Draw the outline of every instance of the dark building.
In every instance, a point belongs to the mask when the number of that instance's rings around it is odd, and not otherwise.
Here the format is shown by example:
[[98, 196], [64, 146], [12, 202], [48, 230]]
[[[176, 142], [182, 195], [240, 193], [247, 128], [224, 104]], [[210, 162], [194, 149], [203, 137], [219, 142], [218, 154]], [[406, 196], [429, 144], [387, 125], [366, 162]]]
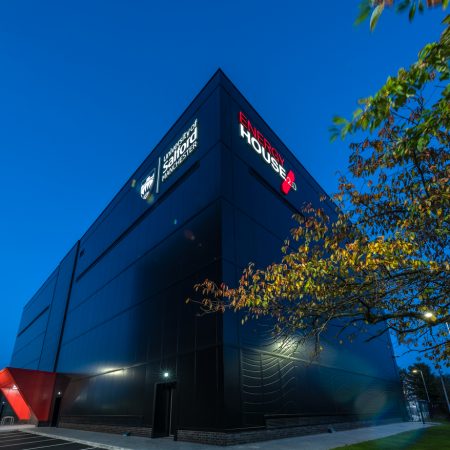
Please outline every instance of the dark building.
[[281, 352], [265, 321], [251, 322], [242, 327], [238, 313], [197, 315], [198, 306], [184, 301], [193, 295], [193, 284], [208, 278], [234, 284], [249, 260], [261, 267], [280, 259], [280, 248], [292, 225], [292, 217], [306, 201], [317, 205], [323, 190], [221, 71], [217, 72], [80, 240], [76, 243], [24, 309], [10, 366], [59, 374], [52, 393], [53, 405], [48, 420], [63, 426], [161, 436], [174, 433], [179, 439], [221, 443], [240, 442], [323, 429], [324, 425], [375, 420], [398, 420], [403, 412], [398, 375], [388, 336], [368, 343], [362, 341], [342, 346], [330, 340], [320, 362], [311, 364], [305, 352]]

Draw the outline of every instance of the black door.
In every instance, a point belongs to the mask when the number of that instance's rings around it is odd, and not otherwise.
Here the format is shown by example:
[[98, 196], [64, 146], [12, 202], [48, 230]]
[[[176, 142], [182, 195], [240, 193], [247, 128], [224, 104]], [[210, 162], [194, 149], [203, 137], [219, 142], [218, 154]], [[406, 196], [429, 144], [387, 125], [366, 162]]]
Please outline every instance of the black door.
[[175, 387], [175, 383], [159, 383], [155, 385], [154, 411], [153, 422], [152, 437], [165, 437], [173, 434], [173, 398], [174, 397], [173, 392]]
[[56, 427], [58, 424], [59, 414], [62, 397], [58, 396], [55, 400], [52, 418], [51, 425], [52, 427]]

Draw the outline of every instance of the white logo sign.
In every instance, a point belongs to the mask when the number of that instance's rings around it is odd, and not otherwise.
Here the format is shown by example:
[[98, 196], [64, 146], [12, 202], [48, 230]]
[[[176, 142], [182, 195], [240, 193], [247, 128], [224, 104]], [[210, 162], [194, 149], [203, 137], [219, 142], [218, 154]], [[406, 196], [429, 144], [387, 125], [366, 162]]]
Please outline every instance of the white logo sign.
[[152, 170], [148, 176], [141, 182], [140, 193], [141, 198], [145, 200], [148, 198], [151, 193], [153, 187], [155, 183], [155, 169], [152, 169]]
[[198, 121], [197, 118], [187, 131], [186, 130], [176, 144], [164, 155], [163, 160], [161, 180], [163, 182], [192, 154], [198, 145]]

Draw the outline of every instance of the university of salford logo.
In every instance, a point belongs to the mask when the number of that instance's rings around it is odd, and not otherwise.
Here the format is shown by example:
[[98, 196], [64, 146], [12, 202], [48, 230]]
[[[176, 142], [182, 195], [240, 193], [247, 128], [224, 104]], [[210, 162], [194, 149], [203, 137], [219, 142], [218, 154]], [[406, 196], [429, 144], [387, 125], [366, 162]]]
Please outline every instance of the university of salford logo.
[[153, 187], [155, 182], [155, 171], [156, 173], [155, 167], [146, 178], [141, 182], [140, 193], [141, 198], [145, 200], [148, 198], [151, 193]]
[[183, 164], [186, 160], [198, 147], [198, 121], [197, 118], [183, 134], [173, 147], [164, 155], [163, 160], [161, 181], [164, 182], [177, 168]]

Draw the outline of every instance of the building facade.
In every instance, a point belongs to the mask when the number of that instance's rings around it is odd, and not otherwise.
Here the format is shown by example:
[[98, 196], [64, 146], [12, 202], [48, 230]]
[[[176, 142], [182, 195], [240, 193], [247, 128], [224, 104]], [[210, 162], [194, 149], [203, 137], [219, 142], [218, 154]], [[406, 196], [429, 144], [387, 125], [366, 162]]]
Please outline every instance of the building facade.
[[243, 327], [238, 313], [198, 315], [198, 306], [184, 301], [194, 295], [193, 285], [207, 278], [234, 284], [249, 261], [261, 267], [280, 259], [280, 249], [293, 224], [292, 217], [306, 201], [317, 205], [324, 191], [221, 71], [216, 73], [76, 245], [72, 248], [24, 309], [10, 366], [59, 374], [61, 380], [55, 388], [52, 420], [59, 425], [158, 436], [172, 434], [179, 439], [219, 443], [235, 443], [297, 433], [331, 424], [398, 419], [403, 416], [402, 398], [396, 366], [388, 336], [368, 343], [362, 341], [342, 346], [330, 339], [319, 362], [311, 363], [302, 350], [281, 353], [266, 321], [249, 322]]

